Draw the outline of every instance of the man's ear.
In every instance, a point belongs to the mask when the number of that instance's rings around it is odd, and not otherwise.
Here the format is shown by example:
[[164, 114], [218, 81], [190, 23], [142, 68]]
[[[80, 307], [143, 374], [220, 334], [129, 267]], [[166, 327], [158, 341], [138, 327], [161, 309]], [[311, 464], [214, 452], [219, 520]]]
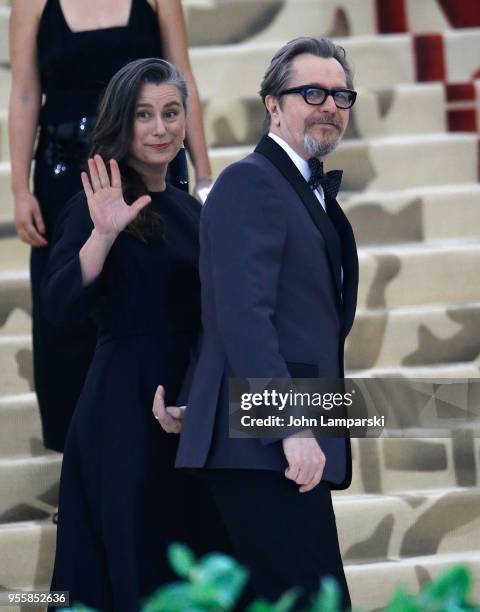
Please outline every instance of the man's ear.
[[267, 95], [265, 99], [265, 104], [266, 108], [270, 115], [271, 120], [271, 124], [278, 127], [280, 124], [279, 110], [279, 106], [278, 99], [271, 95]]

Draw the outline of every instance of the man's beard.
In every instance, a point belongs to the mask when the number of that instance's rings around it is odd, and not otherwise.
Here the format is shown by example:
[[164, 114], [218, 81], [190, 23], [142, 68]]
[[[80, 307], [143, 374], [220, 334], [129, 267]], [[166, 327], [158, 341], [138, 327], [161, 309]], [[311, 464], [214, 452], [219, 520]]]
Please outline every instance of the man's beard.
[[304, 141], [304, 147], [309, 156], [314, 157], [323, 157], [334, 151], [340, 142], [342, 135], [340, 131], [340, 126], [334, 118], [328, 118], [328, 122], [328, 123], [332, 123], [338, 128], [338, 137], [331, 141], [325, 140], [321, 141], [308, 134], [308, 129], [313, 125], [320, 123], [326, 123], [327, 121], [320, 121], [318, 120], [309, 124], [305, 132]]

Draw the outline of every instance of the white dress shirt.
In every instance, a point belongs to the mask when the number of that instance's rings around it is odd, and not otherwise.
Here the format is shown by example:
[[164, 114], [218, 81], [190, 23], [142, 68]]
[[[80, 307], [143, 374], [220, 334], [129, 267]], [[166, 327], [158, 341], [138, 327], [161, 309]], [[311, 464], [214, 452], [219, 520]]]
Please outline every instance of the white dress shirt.
[[[271, 132], [267, 135], [274, 140], [288, 155], [307, 182], [310, 180], [311, 171], [308, 162], [301, 157], [279, 136]], [[326, 213], [326, 207], [323, 189], [320, 185], [319, 187], [313, 191]], [[341, 268], [341, 282], [343, 285], [343, 265]]]
[[[271, 132], [267, 135], [274, 140], [277, 144], [283, 148], [302, 175], [307, 182], [309, 181], [311, 175], [311, 171], [307, 161], [301, 157], [279, 136]], [[318, 188], [313, 191], [326, 213], [326, 207], [323, 189], [320, 185]]]

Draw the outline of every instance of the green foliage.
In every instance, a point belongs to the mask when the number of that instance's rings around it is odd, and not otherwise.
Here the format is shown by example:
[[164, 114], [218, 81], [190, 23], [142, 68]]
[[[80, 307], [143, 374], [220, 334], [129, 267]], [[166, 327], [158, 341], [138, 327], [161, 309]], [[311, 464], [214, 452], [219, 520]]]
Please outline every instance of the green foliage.
[[332, 578], [327, 578], [322, 581], [320, 592], [309, 608], [309, 612], [336, 612], [341, 610], [341, 596], [340, 589], [336, 581]]
[[176, 573], [182, 578], [188, 578], [191, 570], [195, 563], [195, 557], [191, 550], [186, 546], [178, 543], [175, 543], [170, 546], [167, 554], [171, 566]]
[[248, 572], [229, 556], [217, 553], [207, 555], [196, 562], [191, 552], [184, 546], [177, 544], [170, 546], [169, 559], [174, 570], [182, 577], [188, 578], [187, 582], [174, 583], [160, 588], [153, 596], [141, 612], [181, 612], [228, 611], [233, 608], [245, 585], [248, 577]]
[[386, 608], [386, 612], [462, 612], [473, 611], [480, 612], [480, 607], [476, 606], [468, 601], [468, 595], [472, 586], [471, 572], [464, 566], [457, 565], [447, 570], [435, 580], [425, 586], [418, 596], [410, 596], [402, 586], [398, 587], [391, 602]]
[[[212, 553], [197, 561], [186, 545], [174, 544], [169, 548], [168, 557], [173, 570], [185, 581], [172, 583], [161, 587], [145, 605], [140, 612], [228, 612], [234, 608], [247, 582], [248, 572], [232, 558], [224, 554]], [[469, 570], [461, 565], [450, 568], [436, 579], [425, 586], [417, 596], [410, 595], [402, 585], [397, 588], [384, 612], [480, 612], [480, 607], [468, 602], [468, 596], [472, 586], [472, 578]], [[323, 580], [319, 593], [304, 612], [340, 612], [341, 593], [338, 585], [332, 577]], [[247, 612], [293, 612], [300, 592], [296, 589], [288, 590], [275, 604], [264, 600], [257, 600], [248, 605]], [[74, 612], [96, 612], [79, 604], [69, 609]]]

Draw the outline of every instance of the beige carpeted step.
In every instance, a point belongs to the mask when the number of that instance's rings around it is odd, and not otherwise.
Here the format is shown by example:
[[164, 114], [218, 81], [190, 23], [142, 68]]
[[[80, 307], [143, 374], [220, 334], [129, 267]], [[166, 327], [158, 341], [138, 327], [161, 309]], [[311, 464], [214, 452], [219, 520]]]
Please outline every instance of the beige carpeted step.
[[393, 559], [380, 563], [348, 564], [345, 569], [353, 606], [363, 609], [367, 612], [380, 612], [390, 599], [400, 581], [411, 593], [418, 593], [422, 585], [454, 565], [459, 564], [465, 564], [471, 569], [474, 579], [472, 595], [473, 601], [480, 601], [480, 552], [460, 552], [414, 557], [416, 558], [399, 560]]
[[0, 557], [0, 585], [5, 588], [23, 587], [29, 589], [43, 587], [50, 584], [55, 548], [56, 528], [48, 518], [40, 521], [33, 521], [4, 524], [0, 526], [0, 549], [2, 553]]
[[8, 114], [6, 109], [4, 110], [0, 105], [0, 160], [5, 160], [9, 159], [8, 129], [7, 118]]
[[367, 493], [386, 493], [394, 492], [459, 487], [478, 487], [480, 483], [480, 439], [471, 432], [458, 432], [450, 437], [440, 438], [371, 438], [365, 439], [351, 438], [353, 463], [352, 484], [348, 490], [335, 493], [340, 496]]
[[1, 458], [44, 455], [46, 451], [43, 445], [40, 418], [36, 397], [34, 393], [27, 393], [14, 395], [0, 395], [0, 454]]
[[11, 192], [10, 181], [10, 163], [7, 161], [0, 161], [0, 219], [10, 218], [13, 219], [14, 203], [13, 196]]
[[[408, 490], [465, 487], [477, 487], [480, 482], [478, 472], [480, 468], [479, 462], [480, 440], [471, 432], [459, 432], [452, 437], [440, 438], [398, 438], [352, 439], [353, 475], [352, 486], [346, 491], [337, 493], [339, 497], [351, 495], [389, 493]], [[40, 518], [50, 511], [49, 507], [55, 505], [62, 456], [52, 453], [33, 457], [12, 457], [0, 459], [0, 523]]]
[[[344, 170], [343, 188], [347, 190], [360, 191], [365, 190], [378, 191], [404, 189], [408, 187], [459, 184], [476, 182], [478, 173], [477, 163], [477, 136], [472, 134], [435, 134], [426, 135], [356, 140], [346, 140], [328, 159], [328, 169], [340, 168]], [[216, 176], [228, 165], [243, 158], [253, 150], [254, 146], [212, 149], [210, 156], [213, 167], [213, 171]], [[439, 172], [439, 168], [449, 167], [449, 174]], [[422, 159], [422, 163], [418, 164], [418, 159]]]
[[10, 92], [11, 72], [10, 67], [6, 66], [0, 64], [0, 110], [5, 112], [8, 108], [8, 105]]
[[26, 270], [15, 272], [0, 272], [0, 336], [10, 335], [11, 336], [22, 334], [30, 333], [30, 325], [25, 317], [30, 318], [31, 308], [31, 298], [29, 280], [29, 274]]
[[480, 515], [478, 511], [480, 500], [480, 488], [476, 487], [403, 492], [381, 495], [356, 495], [334, 496], [334, 506], [342, 553], [344, 562], [381, 560], [394, 557], [400, 558], [431, 554], [438, 554], [480, 550]]
[[[259, 90], [260, 83], [273, 55], [288, 37], [282, 40], [265, 43], [248, 43], [237, 45], [222, 45], [191, 49], [190, 54], [193, 68], [199, 87], [202, 99], [213, 99], [220, 92], [235, 92], [238, 97], [250, 97]], [[386, 37], [365, 37], [350, 39], [339, 39], [338, 42], [346, 47], [348, 55], [354, 67], [355, 82], [366, 88], [380, 88], [391, 87], [398, 83], [414, 83], [414, 64], [410, 36], [398, 35]]]
[[[262, 77], [274, 54], [289, 36], [274, 42], [247, 43], [236, 45], [220, 45], [201, 48], [192, 48], [190, 52], [194, 71], [198, 82], [202, 98], [209, 99], [214, 98], [216, 92], [228, 92], [235, 91], [239, 97], [248, 97], [258, 90]], [[354, 70], [355, 82], [365, 88], [387, 88], [399, 83], [409, 84], [416, 80], [412, 35], [406, 34], [383, 36], [362, 36], [351, 38], [339, 38], [335, 41], [344, 46]], [[477, 59], [480, 52], [480, 29], [454, 30], [443, 32], [448, 73], [447, 82], [464, 82], [470, 80], [478, 65]]]
[[8, 6], [0, 5], [0, 63], [5, 63], [9, 62], [9, 45], [8, 26], [8, 22], [10, 13], [10, 9]]
[[28, 457], [0, 458], [0, 523], [43, 518], [49, 514], [57, 501], [58, 487], [62, 455], [53, 452], [42, 456]]
[[0, 395], [11, 395], [17, 393], [23, 393], [33, 391], [31, 337], [28, 335], [10, 336], [2, 335], [0, 338]]
[[[346, 370], [346, 377], [359, 378], [380, 377], [409, 378], [425, 378], [429, 379], [440, 378], [480, 378], [480, 360], [475, 361], [450, 364], [406, 366], [401, 366], [386, 368], [375, 368], [359, 370]], [[347, 345], [351, 339], [347, 338]]]
[[[480, 241], [475, 239], [461, 241], [414, 243], [368, 247], [359, 249], [360, 272], [360, 282], [358, 300], [358, 309], [378, 309], [435, 303], [444, 305], [474, 302], [480, 298], [476, 281], [478, 268], [480, 264]], [[29, 313], [30, 307], [29, 280], [26, 264], [29, 253], [26, 247], [16, 239], [11, 239], [13, 246], [11, 252], [12, 262], [4, 266], [10, 270], [18, 266], [17, 271], [1, 271], [4, 265], [0, 264], [0, 329], [5, 323], [13, 308], [21, 308]], [[7, 242], [0, 239], [0, 252]], [[456, 274], [460, 268], [463, 274]], [[11, 255], [7, 251], [6, 260]], [[474, 224], [472, 231], [477, 231]]]
[[[419, 549], [419, 542], [414, 542], [414, 538], [424, 538], [429, 531], [428, 541], [422, 541], [426, 547], [439, 546], [436, 554], [424, 554], [409, 558], [400, 558], [389, 554], [386, 560], [362, 563], [346, 558], [346, 572], [353, 603], [368, 610], [381, 608], [391, 596], [399, 580], [405, 583], [411, 592], [417, 592], [421, 584], [453, 564], [466, 563], [471, 567], [477, 579], [475, 584], [474, 597], [479, 597], [478, 573], [480, 566], [480, 553], [469, 548], [465, 551], [453, 552], [443, 552], [441, 542], [442, 531], [435, 533], [419, 513], [416, 524], [409, 526], [402, 515], [386, 515], [383, 521], [391, 516], [405, 538], [404, 549], [410, 546]], [[31, 588], [40, 588], [49, 583], [52, 572], [55, 541], [55, 528], [47, 521], [3, 525], [0, 531], [0, 546], [5, 553], [0, 560], [0, 583], [11, 588], [27, 585]], [[431, 504], [430, 511], [440, 511], [442, 492], [437, 497], [431, 496], [427, 499], [411, 498], [412, 503]], [[358, 510], [373, 511], [373, 500], [365, 502], [368, 507], [356, 507], [357, 523], [363, 523], [362, 530], [366, 532], [369, 522], [365, 520], [365, 514]], [[453, 543], [462, 531], [457, 522], [457, 529], [442, 535]], [[337, 522], [342, 522], [340, 505], [348, 505], [348, 501], [336, 502]], [[340, 525], [340, 539], [345, 539]], [[443, 503], [448, 507], [447, 497]], [[429, 511], [425, 508], [425, 519]], [[421, 514], [421, 505], [417, 510]], [[468, 517], [465, 511], [463, 518]], [[456, 493], [451, 496], [455, 499]]]
[[30, 247], [19, 239], [17, 236], [0, 238], [0, 274], [3, 272], [11, 273], [9, 272], [22, 271], [28, 269], [30, 253]]
[[[444, 87], [439, 82], [426, 84], [402, 84], [378, 90], [371, 90], [359, 87], [359, 95], [353, 109], [346, 137], [355, 139], [399, 135], [440, 133], [445, 132]], [[258, 141], [263, 134], [263, 121], [265, 114], [264, 106], [256, 91], [244, 98], [238, 97], [235, 90], [222, 96], [218, 94], [211, 98], [204, 98], [204, 123], [209, 147], [215, 147], [247, 145]]]
[[364, 248], [359, 250], [360, 276], [358, 303], [359, 308], [381, 309], [433, 303], [445, 305], [480, 301], [480, 289], [477, 281], [480, 262], [480, 241], [476, 240], [466, 241], [415, 243]]
[[480, 303], [460, 305], [444, 305], [371, 311], [364, 310], [357, 312], [353, 328], [350, 334], [345, 362], [347, 369], [356, 370], [376, 367], [383, 368], [401, 365], [412, 366], [437, 365], [441, 363], [468, 362], [480, 358], [480, 344], [478, 332], [480, 328]]
[[325, 0], [320, 3], [314, 0], [222, 0], [197, 2], [188, 0], [183, 4], [188, 27], [190, 45], [227, 44], [246, 41], [278, 41], [303, 35], [328, 35], [343, 34], [358, 35], [374, 33], [376, 28], [375, 4], [373, 0], [357, 0], [353, 2], [346, 0]]
[[354, 228], [357, 245], [364, 246], [435, 240], [450, 240], [454, 238], [480, 238], [480, 183], [468, 184], [426, 187], [392, 192], [370, 192], [353, 194], [345, 192], [340, 196], [340, 202]]
[[[473, 362], [480, 357], [480, 346], [477, 333], [480, 325], [480, 303], [461, 305], [442, 305], [417, 308], [401, 308], [393, 310], [359, 311], [348, 340], [345, 363], [348, 371], [362, 371], [378, 368], [383, 371], [389, 368], [436, 366], [443, 363], [449, 365]], [[14, 309], [9, 316], [0, 335], [0, 392], [8, 395], [33, 391], [31, 341], [29, 335], [23, 333], [30, 325], [29, 317], [21, 309]], [[17, 334], [6, 335], [16, 329]], [[472, 370], [479, 374], [478, 367]]]

